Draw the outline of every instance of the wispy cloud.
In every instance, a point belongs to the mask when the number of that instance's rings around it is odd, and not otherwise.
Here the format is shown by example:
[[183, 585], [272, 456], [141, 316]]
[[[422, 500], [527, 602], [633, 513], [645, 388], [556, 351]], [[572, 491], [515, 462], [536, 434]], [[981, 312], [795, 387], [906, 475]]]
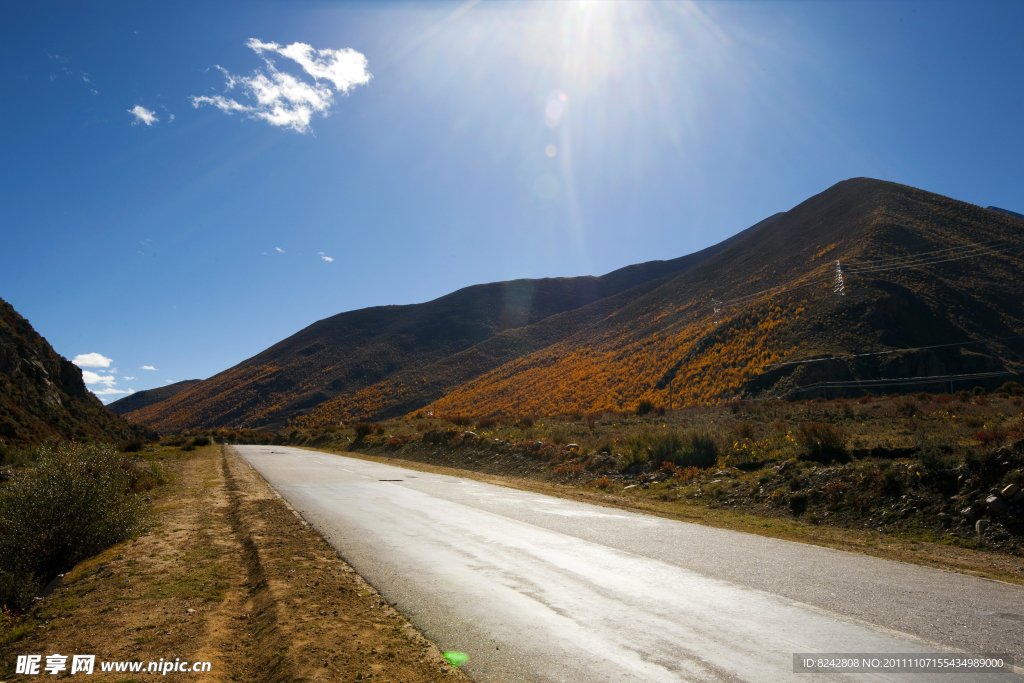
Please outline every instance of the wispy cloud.
[[283, 249], [279, 247], [275, 247], [275, 250], [280, 253], [284, 253], [284, 251]]
[[140, 367], [140, 369], [153, 371], [157, 370], [156, 368], [152, 366], [147, 366], [145, 365]]
[[113, 360], [98, 353], [89, 353], [87, 354], [78, 354], [71, 362], [81, 368], [109, 368]]
[[317, 50], [308, 44], [296, 43], [286, 46], [271, 42], [265, 43], [253, 38], [245, 44], [262, 57], [265, 53], [279, 54], [298, 64], [314, 80], [312, 84], [277, 69], [274, 61], [264, 55], [265, 71], [256, 70], [249, 76], [235, 76], [219, 65], [214, 66], [224, 75], [226, 82], [225, 93], [240, 84], [254, 104], [248, 104], [220, 95], [191, 97], [193, 106], [212, 105], [227, 113], [244, 112], [251, 118], [264, 120], [272, 125], [291, 129], [301, 133], [309, 132], [312, 117], [317, 114], [326, 116], [334, 103], [333, 92], [346, 94], [356, 86], [368, 83], [372, 77], [367, 70], [366, 56], [350, 48]]
[[131, 376], [124, 376], [122, 379], [125, 381], [130, 381], [136, 379], [135, 377]]
[[132, 124], [134, 126], [141, 122], [150, 127], [155, 122], [159, 121], [154, 112], [140, 105], [138, 105], [127, 111], [136, 117]]
[[333, 262], [334, 260], [333, 258], [328, 256], [323, 253], [325, 252], [318, 252], [322, 259], [328, 262]]

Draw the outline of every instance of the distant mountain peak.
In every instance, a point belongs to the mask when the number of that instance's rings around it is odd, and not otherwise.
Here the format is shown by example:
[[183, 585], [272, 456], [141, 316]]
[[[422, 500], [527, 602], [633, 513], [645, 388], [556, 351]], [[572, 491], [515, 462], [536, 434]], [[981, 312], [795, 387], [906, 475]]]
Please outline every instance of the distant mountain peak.
[[988, 206], [987, 209], [994, 211], [1010, 216], [1021, 219], [1024, 219], [1024, 214], [1022, 214], [1009, 210], [993, 206]]

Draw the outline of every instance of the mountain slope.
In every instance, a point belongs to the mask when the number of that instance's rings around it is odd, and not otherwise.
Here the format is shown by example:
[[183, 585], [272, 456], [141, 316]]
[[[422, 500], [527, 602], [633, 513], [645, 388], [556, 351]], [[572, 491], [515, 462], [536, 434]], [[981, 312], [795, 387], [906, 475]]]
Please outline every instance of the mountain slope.
[[86, 388], [79, 368], [58, 354], [9, 303], [0, 298], [0, 439], [5, 445], [22, 446], [33, 445], [54, 437], [81, 441], [98, 440], [113, 441], [131, 439], [140, 430], [107, 411], [99, 400]]
[[[412, 397], [388, 396], [378, 400], [364, 400], [367, 391], [387, 380], [399, 381], [398, 375], [428, 377], [414, 401], [430, 402], [452, 387], [451, 380], [423, 373], [424, 369], [502, 333], [527, 327], [566, 311], [574, 310], [689, 269], [719, 252], [747, 232], [760, 230], [761, 223], [724, 242], [684, 257], [629, 266], [598, 277], [550, 278], [475, 285], [423, 304], [369, 308], [340, 314], [317, 322], [250, 359], [158, 403], [125, 414], [132, 420], [170, 431], [216, 426], [275, 427], [302, 416], [338, 397], [357, 397], [351, 407], [364, 417], [393, 414], [411, 404]], [[471, 374], [458, 374], [460, 383], [498, 365], [498, 361], [478, 365]]]
[[203, 381], [201, 380], [187, 380], [148, 390], [139, 391], [107, 404], [107, 409], [116, 414], [121, 415], [158, 403], [171, 397], [183, 390]]
[[[768, 229], [755, 233], [622, 308], [602, 324], [589, 326], [552, 346], [509, 363], [462, 386], [433, 404], [437, 413], [508, 413], [517, 398], [525, 410], [545, 414], [568, 411], [633, 408], [640, 400], [668, 403], [670, 385], [676, 402], [704, 402], [733, 397], [812, 396], [828, 390], [856, 395], [869, 391], [918, 390], [945, 391], [1014, 379], [1024, 367], [1024, 305], [1019, 294], [1024, 283], [1020, 250], [1024, 221], [909, 187], [863, 178], [842, 182], [778, 217]], [[845, 265], [845, 296], [833, 294], [836, 259]], [[1004, 373], [911, 384], [906, 378]], [[865, 382], [881, 379], [902, 380], [874, 388]], [[713, 298], [723, 302], [716, 325]], [[932, 349], [908, 350], [932, 345], [951, 345]]]

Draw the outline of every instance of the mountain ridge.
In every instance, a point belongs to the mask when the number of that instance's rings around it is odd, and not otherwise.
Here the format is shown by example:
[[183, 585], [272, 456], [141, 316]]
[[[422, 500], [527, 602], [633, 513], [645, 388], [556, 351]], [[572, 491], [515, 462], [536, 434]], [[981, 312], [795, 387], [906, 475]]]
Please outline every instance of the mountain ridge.
[[[1020, 239], [1022, 224], [1012, 217], [896, 183], [858, 177], [840, 183], [709, 248], [684, 257], [614, 270], [603, 291], [587, 279], [553, 279], [472, 286], [426, 304], [348, 312], [320, 321], [249, 360], [167, 400], [129, 414], [132, 419], [167, 428], [308, 426], [347, 420], [392, 417], [429, 405], [438, 413], [509, 414], [513, 403], [531, 412], [627, 409], [642, 400], [693, 402], [787, 394], [813, 383], [877, 381], [888, 372], [909, 374], [927, 371], [1020, 373], [1023, 347], [1009, 341], [986, 351], [898, 351], [930, 341], [959, 341], [1024, 333], [1024, 312], [1012, 291], [1021, 283], [1016, 255], [997, 251], [981, 270], [966, 257], [943, 266], [939, 277], [920, 276], [934, 264], [900, 270], [871, 270], [880, 258], [909, 263], [930, 250], [973, 250], [978, 244]], [[813, 356], [834, 356], [871, 348], [886, 352], [874, 360], [803, 362]], [[355, 340], [361, 344], [359, 362], [375, 361], [381, 366], [362, 373], [344, 354]], [[847, 292], [834, 295], [836, 261], [846, 265]], [[442, 319], [429, 317], [437, 302], [446, 302], [462, 313]], [[286, 363], [295, 376], [293, 387], [282, 381]], [[315, 346], [328, 336], [333, 351]], [[257, 379], [249, 391], [239, 378]], [[540, 289], [539, 306], [530, 296]]]

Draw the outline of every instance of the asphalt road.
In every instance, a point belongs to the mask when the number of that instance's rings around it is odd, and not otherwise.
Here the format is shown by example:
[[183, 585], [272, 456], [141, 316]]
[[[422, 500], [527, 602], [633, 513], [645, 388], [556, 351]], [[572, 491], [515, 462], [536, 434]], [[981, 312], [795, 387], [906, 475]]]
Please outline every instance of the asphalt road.
[[469, 654], [464, 670], [478, 682], [776, 681], [865, 680], [921, 681], [1022, 680], [1018, 674], [813, 674], [792, 672], [794, 653], [1008, 653], [1024, 664], [1024, 587], [865, 556], [600, 507], [482, 483], [283, 446], [243, 446], [237, 450], [367, 580], [441, 648]]

